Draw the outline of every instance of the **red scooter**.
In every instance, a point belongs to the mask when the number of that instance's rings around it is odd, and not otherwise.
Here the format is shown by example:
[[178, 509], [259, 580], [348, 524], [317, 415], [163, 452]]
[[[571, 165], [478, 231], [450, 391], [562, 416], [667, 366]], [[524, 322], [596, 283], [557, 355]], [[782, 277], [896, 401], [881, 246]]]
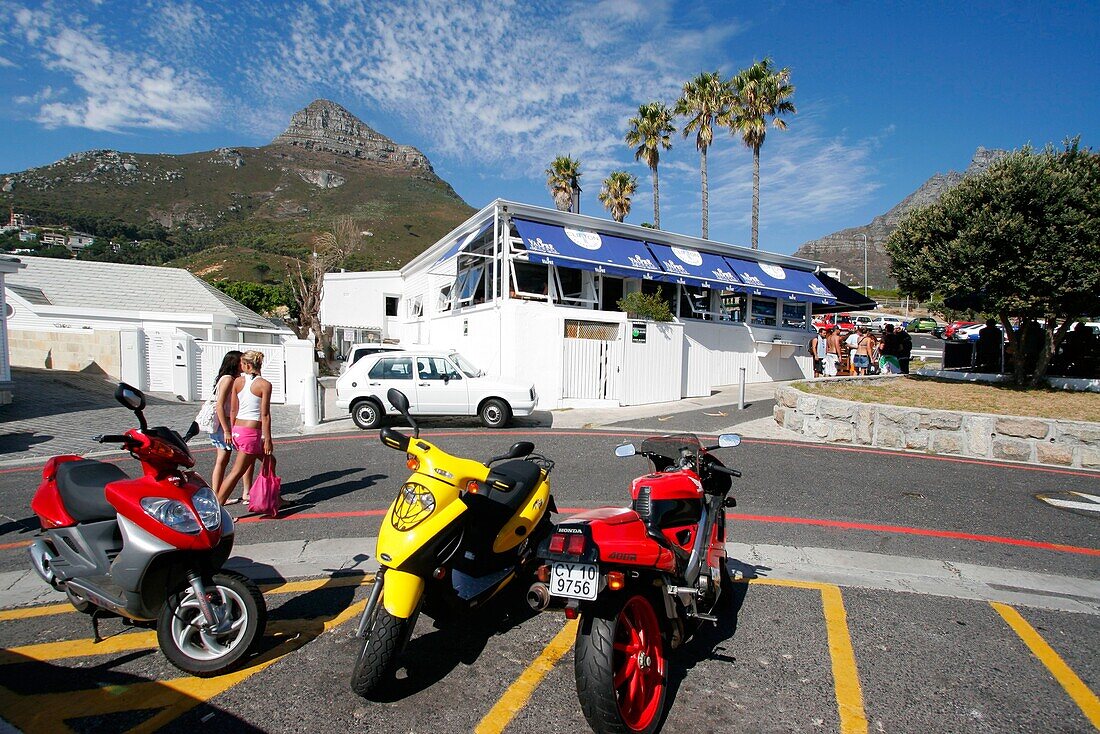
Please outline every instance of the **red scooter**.
[[97, 618], [117, 614], [133, 624], [156, 623], [158, 644], [170, 662], [187, 673], [206, 677], [226, 672], [246, 656], [262, 636], [266, 621], [266, 604], [256, 584], [243, 575], [221, 569], [233, 548], [234, 523], [204, 480], [191, 469], [195, 463], [186, 443], [198, 430], [194, 423], [185, 437], [164, 426], [149, 428], [144, 416], [145, 398], [140, 391], [122, 382], [114, 394], [117, 400], [136, 414], [140, 427], [119, 435], [97, 436], [98, 442], [120, 444], [142, 463], [143, 476], [132, 480], [117, 465], [70, 455], [52, 457], [43, 469], [43, 480], [30, 504], [43, 529], [29, 547], [33, 568], [47, 583], [64, 592], [77, 610], [91, 615], [96, 642], [100, 641]]
[[529, 590], [528, 601], [535, 609], [546, 608], [551, 597], [564, 598], [566, 617], [580, 620], [575, 646], [575, 676], [580, 705], [591, 728], [598, 734], [654, 733], [664, 720], [668, 669], [666, 651], [678, 647], [703, 622], [715, 622], [718, 599], [732, 591], [726, 560], [724, 507], [734, 507], [731, 478], [741, 473], [726, 467], [708, 452], [741, 443], [736, 434], [721, 435], [716, 446], [703, 447], [696, 435], [680, 434], [648, 438], [637, 449], [631, 443], [616, 448], [617, 456], [645, 455], [652, 463], [655, 471], [633, 480], [631, 508], [600, 508], [565, 518], [539, 548], [539, 556], [546, 561], [538, 570], [540, 580]]

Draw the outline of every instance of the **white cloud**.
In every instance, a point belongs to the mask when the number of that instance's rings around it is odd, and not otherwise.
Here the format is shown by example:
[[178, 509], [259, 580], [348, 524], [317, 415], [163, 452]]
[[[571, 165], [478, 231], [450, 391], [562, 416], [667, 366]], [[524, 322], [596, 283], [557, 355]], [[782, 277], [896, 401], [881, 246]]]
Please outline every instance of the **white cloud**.
[[672, 102], [681, 80], [698, 71], [706, 54], [713, 52], [715, 39], [729, 37], [737, 28], [669, 29], [674, 17], [666, 2], [606, 1], [592, 5], [575, 0], [553, 3], [454, 3], [449, 0], [382, 0], [370, 2], [334, 1], [327, 5], [299, 11], [284, 36], [269, 39], [250, 75], [263, 97], [299, 102], [302, 95], [328, 90], [337, 99], [356, 102], [395, 117], [432, 142], [432, 151], [466, 164], [505, 165], [512, 175], [539, 173], [556, 154], [581, 156], [589, 181], [602, 171], [623, 166], [631, 156], [622, 141], [626, 120], [640, 102], [659, 98]]
[[25, 98], [40, 105], [36, 119], [46, 127], [69, 126], [105, 131], [144, 128], [171, 130], [194, 129], [205, 125], [215, 109], [214, 95], [198, 74], [188, 71], [180, 71], [152, 56], [132, 53], [112, 48], [101, 38], [97, 29], [86, 25], [77, 17], [60, 19], [64, 14], [30, 10], [20, 7], [13, 12], [13, 27], [27, 44], [27, 52], [37, 57], [46, 70], [69, 79], [74, 89], [62, 96], [48, 86]]
[[12, 101], [17, 104], [24, 105], [39, 105], [53, 98], [58, 95], [59, 91], [54, 89], [50, 86], [46, 86], [33, 95], [24, 95], [13, 97]]
[[160, 47], [169, 49], [182, 56], [190, 56], [197, 50], [208, 46], [214, 35], [215, 27], [221, 19], [219, 14], [210, 12], [194, 2], [187, 0], [180, 2], [169, 2], [165, 0], [157, 0], [148, 4], [151, 10], [147, 24], [148, 31]]

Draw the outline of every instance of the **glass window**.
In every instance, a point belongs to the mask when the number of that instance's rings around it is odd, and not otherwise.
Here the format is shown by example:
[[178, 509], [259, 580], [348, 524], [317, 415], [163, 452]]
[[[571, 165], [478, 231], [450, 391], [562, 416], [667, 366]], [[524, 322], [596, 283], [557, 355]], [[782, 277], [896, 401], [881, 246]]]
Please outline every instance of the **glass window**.
[[782, 326], [790, 328], [804, 328], [806, 323], [806, 303], [797, 303], [784, 302], [782, 311], [783, 315], [783, 319]]
[[658, 295], [668, 304], [670, 311], [675, 312], [676, 284], [661, 283], [651, 280], [642, 279], [641, 283], [641, 289], [644, 294], [651, 295]]
[[680, 289], [680, 317], [705, 319], [709, 317], [710, 291], [697, 286], [683, 285]]
[[541, 295], [545, 296], [548, 292], [549, 276], [549, 266], [520, 262], [513, 262], [513, 294], [536, 296]]
[[445, 359], [441, 357], [417, 357], [417, 366], [418, 376], [420, 380], [437, 380], [439, 381], [455, 379], [461, 379], [458, 370]]
[[596, 291], [595, 273], [585, 270], [556, 266], [554, 270], [558, 301], [573, 304], [590, 304], [595, 305], [598, 301]]
[[411, 359], [407, 357], [388, 357], [380, 359], [374, 364], [369, 372], [370, 379], [412, 379], [412, 366]]
[[385, 296], [385, 315], [389, 317], [394, 317], [398, 316], [398, 309], [399, 297], [395, 296]]
[[725, 292], [721, 294], [721, 320], [743, 323], [746, 317], [748, 296], [744, 293], [738, 292]]
[[751, 325], [775, 326], [777, 315], [777, 303], [776, 299], [757, 297], [753, 297], [751, 309]]
[[421, 318], [423, 311], [423, 296], [418, 295], [408, 301], [408, 316], [411, 318]]
[[473, 266], [459, 274], [456, 286], [459, 303], [466, 303], [474, 300], [480, 286], [484, 270], [484, 265], [479, 264]]
[[450, 354], [451, 359], [455, 362], [460, 370], [467, 376], [472, 378], [481, 376], [484, 374], [482, 371], [467, 360], [460, 354], [456, 352]]
[[450, 311], [452, 304], [451, 299], [452, 285], [444, 285], [439, 291], [437, 303], [437, 311], [442, 312]]
[[621, 311], [616, 303], [624, 297], [624, 287], [625, 281], [621, 278], [604, 275], [601, 279], [601, 298], [600, 309], [606, 311]]

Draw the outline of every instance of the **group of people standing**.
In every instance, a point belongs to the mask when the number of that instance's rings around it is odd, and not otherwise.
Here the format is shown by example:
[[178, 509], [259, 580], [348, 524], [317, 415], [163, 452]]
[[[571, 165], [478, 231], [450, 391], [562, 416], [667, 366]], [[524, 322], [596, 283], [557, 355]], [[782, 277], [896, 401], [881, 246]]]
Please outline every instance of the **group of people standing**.
[[817, 335], [810, 340], [808, 350], [813, 358], [814, 376], [863, 375], [885, 373], [908, 374], [912, 349], [912, 339], [904, 327], [895, 328], [893, 324], [886, 324], [881, 337], [876, 337], [867, 326], [849, 331], [830, 326], [820, 327]]
[[[214, 431], [209, 435], [216, 452], [214, 466], [211, 476], [211, 486], [222, 506], [248, 501], [256, 461], [273, 454], [270, 405], [272, 387], [270, 382], [261, 376], [264, 356], [260, 351], [241, 352], [234, 350], [225, 354], [214, 388]], [[243, 478], [243, 496], [238, 499], [229, 499], [235, 488]], [[236, 461], [229, 467], [234, 449], [237, 453]]]

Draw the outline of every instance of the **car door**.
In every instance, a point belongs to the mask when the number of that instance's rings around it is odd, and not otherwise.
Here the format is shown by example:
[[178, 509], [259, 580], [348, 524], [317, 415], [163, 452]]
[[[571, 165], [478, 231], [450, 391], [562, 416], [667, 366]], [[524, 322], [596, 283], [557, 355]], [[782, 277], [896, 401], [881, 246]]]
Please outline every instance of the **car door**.
[[385, 406], [387, 413], [393, 413], [397, 411], [386, 397], [389, 389], [395, 388], [403, 392], [410, 402], [410, 414], [421, 414], [413, 369], [413, 358], [407, 355], [394, 357], [383, 356], [377, 359], [369, 371], [367, 384], [369, 393], [380, 400]]
[[437, 356], [416, 356], [415, 360], [417, 393], [423, 414], [452, 415], [468, 415], [472, 413], [469, 405], [468, 382], [459, 370], [446, 358]]

